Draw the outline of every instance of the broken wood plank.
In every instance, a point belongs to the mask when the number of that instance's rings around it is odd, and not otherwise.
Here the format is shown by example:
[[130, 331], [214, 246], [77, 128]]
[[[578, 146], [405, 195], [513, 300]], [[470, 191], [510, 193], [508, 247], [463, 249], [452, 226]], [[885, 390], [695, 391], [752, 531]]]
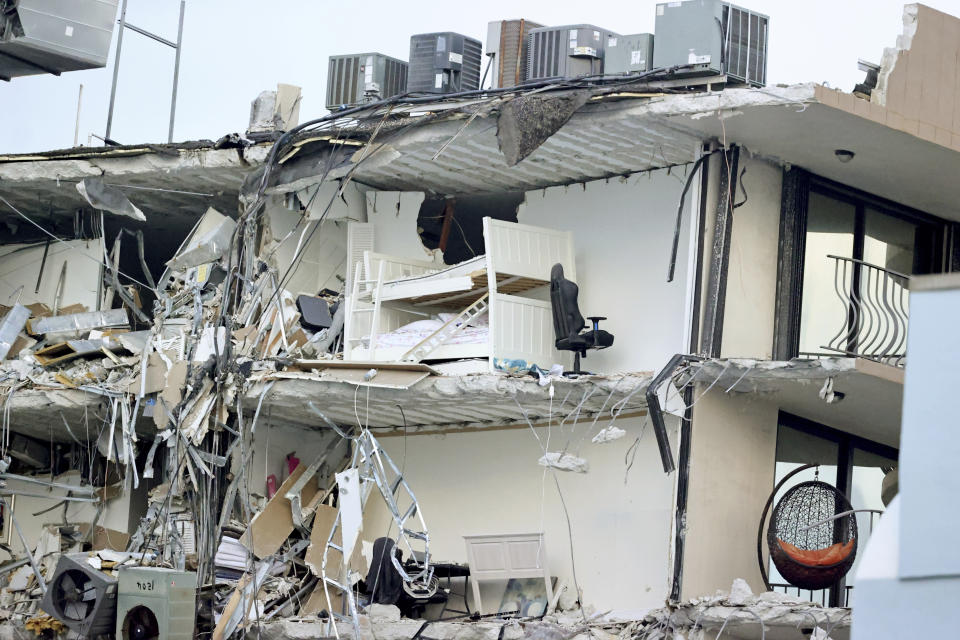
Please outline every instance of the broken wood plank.
[[[284, 495], [307, 468], [302, 462], [280, 486], [276, 494], [268, 502], [264, 509], [255, 515], [240, 540], [257, 558], [261, 559], [276, 552], [294, 530], [290, 501]], [[308, 505], [318, 490], [316, 482], [308, 482], [303, 488], [301, 494], [301, 502]]]

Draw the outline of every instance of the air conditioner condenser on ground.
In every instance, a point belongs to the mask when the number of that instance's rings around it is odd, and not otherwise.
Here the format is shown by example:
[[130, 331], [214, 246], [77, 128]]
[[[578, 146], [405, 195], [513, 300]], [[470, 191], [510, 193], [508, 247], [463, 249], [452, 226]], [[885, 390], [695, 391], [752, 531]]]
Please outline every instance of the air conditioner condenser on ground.
[[194, 636], [196, 609], [196, 597], [198, 582], [196, 573], [157, 567], [122, 567], [118, 572], [116, 640], [191, 640]]

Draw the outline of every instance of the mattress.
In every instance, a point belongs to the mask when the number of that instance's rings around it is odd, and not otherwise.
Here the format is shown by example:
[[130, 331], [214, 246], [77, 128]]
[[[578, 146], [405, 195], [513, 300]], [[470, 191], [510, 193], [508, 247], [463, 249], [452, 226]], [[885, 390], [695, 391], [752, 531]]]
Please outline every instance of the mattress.
[[[377, 348], [403, 347], [408, 348], [413, 347], [436, 331], [455, 314], [440, 314], [432, 318], [413, 322], [392, 331], [377, 336]], [[461, 344], [483, 344], [487, 342], [489, 337], [489, 327], [485, 315], [476, 318], [467, 325], [443, 343], [448, 345]], [[363, 346], [369, 349], [370, 335], [363, 337]]]

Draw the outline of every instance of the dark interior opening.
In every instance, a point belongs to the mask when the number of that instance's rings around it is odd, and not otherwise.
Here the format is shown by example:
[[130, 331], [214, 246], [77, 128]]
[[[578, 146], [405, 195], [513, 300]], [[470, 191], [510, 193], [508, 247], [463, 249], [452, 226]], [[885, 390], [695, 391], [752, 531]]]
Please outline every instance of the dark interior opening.
[[[455, 264], [485, 253], [482, 220], [485, 217], [517, 223], [517, 209], [524, 199], [524, 192], [506, 192], [494, 194], [448, 197], [443, 196], [427, 197], [422, 203], [418, 218], [418, 232], [425, 247], [432, 249], [442, 248], [445, 264]], [[445, 247], [440, 246], [445, 235], [446, 239]]]

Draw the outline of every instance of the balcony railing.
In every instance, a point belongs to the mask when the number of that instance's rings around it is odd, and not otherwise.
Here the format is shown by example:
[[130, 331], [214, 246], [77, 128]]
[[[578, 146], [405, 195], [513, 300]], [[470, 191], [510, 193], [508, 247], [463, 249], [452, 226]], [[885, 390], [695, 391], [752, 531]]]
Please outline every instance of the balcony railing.
[[905, 365], [908, 318], [908, 302], [909, 276], [856, 259], [829, 255], [834, 260], [835, 280], [835, 290], [847, 311], [846, 317], [837, 333], [823, 348], [848, 355], [866, 358], [897, 366]]

